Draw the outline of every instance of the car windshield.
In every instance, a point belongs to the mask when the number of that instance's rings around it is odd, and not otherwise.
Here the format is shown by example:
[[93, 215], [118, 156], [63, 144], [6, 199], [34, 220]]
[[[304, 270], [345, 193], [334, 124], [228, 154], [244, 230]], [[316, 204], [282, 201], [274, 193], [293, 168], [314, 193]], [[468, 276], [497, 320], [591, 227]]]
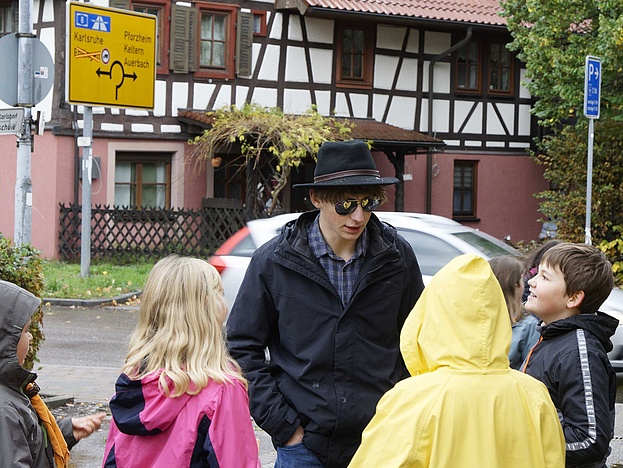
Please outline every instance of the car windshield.
[[[412, 247], [416, 255], [421, 272], [424, 275], [433, 276], [444, 266], [457, 256], [464, 253], [456, 247], [444, 240], [429, 234], [423, 232], [397, 228], [400, 233], [409, 243]], [[478, 234], [471, 232], [450, 233], [476, 248], [484, 257], [488, 258], [500, 255], [506, 255], [515, 253], [511, 248], [500, 242], [500, 245]]]
[[462, 253], [462, 252], [445, 241], [431, 235], [422, 232], [402, 229], [398, 228], [399, 233], [410, 243], [416, 255], [420, 269], [422, 274], [432, 276], [451, 260]]
[[514, 254], [513, 250], [500, 241], [495, 242], [473, 232], [458, 232], [456, 233], [452, 233], [452, 235], [461, 239], [471, 245], [475, 247], [484, 254], [489, 257], [493, 257], [503, 255]]

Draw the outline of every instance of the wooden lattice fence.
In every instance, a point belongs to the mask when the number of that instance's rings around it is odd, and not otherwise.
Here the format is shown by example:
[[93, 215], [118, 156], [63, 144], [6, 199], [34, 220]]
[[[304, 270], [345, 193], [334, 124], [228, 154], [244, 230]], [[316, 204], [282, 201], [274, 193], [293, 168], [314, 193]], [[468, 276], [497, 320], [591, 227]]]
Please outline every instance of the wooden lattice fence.
[[[209, 256], [229, 237], [244, 225], [245, 221], [242, 208], [226, 204], [214, 207], [205, 205], [200, 209], [146, 209], [114, 208], [107, 206], [96, 205], [92, 208], [91, 225], [91, 258], [105, 260], [117, 263], [128, 263], [140, 260], [155, 260], [172, 253], [202, 257]], [[59, 250], [61, 259], [67, 261], [76, 261], [80, 259], [81, 241], [81, 206], [74, 204], [60, 204]]]

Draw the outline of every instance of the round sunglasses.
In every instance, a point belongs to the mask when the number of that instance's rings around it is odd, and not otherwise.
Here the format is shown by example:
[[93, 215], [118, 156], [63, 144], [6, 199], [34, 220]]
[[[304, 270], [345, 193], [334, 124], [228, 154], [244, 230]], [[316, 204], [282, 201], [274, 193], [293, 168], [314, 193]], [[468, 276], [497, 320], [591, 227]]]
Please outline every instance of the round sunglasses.
[[379, 198], [366, 197], [360, 200], [352, 199], [347, 199], [339, 201], [335, 205], [335, 210], [338, 215], [344, 216], [352, 214], [356, 209], [358, 205], [361, 205], [362, 209], [367, 212], [371, 212], [379, 206], [381, 202]]

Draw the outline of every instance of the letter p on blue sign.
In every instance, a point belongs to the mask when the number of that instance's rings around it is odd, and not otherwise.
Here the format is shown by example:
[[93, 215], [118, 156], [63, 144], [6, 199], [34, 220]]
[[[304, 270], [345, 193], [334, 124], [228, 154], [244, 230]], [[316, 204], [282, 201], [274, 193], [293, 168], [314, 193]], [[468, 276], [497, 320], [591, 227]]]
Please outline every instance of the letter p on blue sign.
[[584, 115], [589, 118], [598, 119], [600, 112], [600, 101], [601, 79], [601, 59], [597, 57], [587, 56], [585, 64], [585, 78], [584, 101]]

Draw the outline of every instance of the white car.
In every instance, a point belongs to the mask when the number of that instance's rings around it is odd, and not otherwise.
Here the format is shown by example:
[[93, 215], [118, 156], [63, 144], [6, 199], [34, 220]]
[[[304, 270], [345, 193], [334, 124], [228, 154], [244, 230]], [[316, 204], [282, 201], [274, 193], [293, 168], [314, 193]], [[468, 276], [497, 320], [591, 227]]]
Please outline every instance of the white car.
[[[374, 213], [382, 220], [395, 227], [398, 231], [411, 245], [416, 255], [423, 277], [424, 283], [428, 284], [432, 276], [456, 256], [466, 253], [473, 253], [487, 259], [500, 255], [521, 255], [518, 251], [502, 241], [481, 231], [463, 225], [450, 219], [435, 215], [400, 212], [379, 212]], [[227, 304], [230, 311], [252, 255], [257, 248], [276, 236], [283, 225], [289, 221], [298, 217], [301, 213], [290, 213], [269, 218], [250, 221], [221, 246], [210, 259], [210, 263], [217, 268], [221, 275]], [[621, 323], [612, 339], [615, 348], [608, 354], [612, 364], [617, 371], [623, 371], [623, 290], [615, 288], [610, 296], [602, 306], [601, 310], [620, 320]]]

